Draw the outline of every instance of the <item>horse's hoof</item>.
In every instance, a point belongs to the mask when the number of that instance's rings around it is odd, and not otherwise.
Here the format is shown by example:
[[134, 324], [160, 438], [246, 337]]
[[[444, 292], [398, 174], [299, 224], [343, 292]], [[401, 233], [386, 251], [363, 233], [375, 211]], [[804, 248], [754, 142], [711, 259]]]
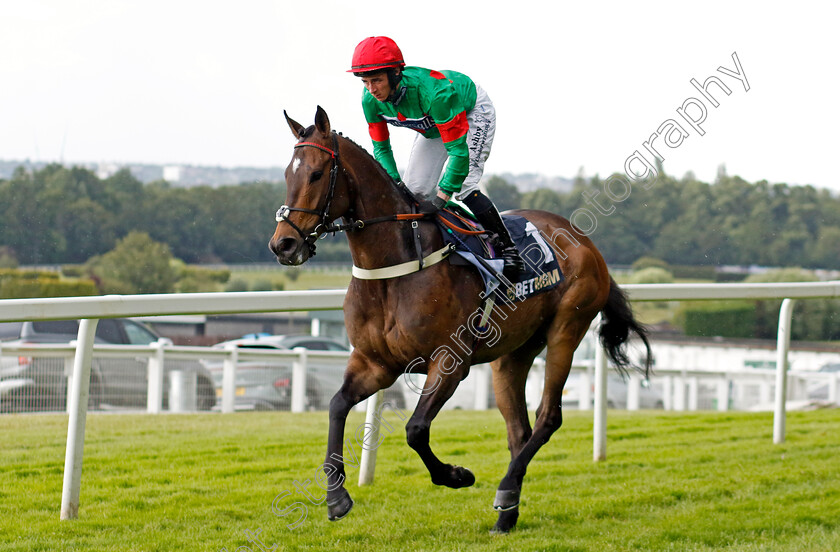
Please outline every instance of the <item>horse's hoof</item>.
[[449, 472], [442, 477], [432, 479], [434, 484], [446, 486], [454, 489], [472, 486], [475, 482], [475, 476], [469, 469], [459, 466], [449, 466]]
[[336, 521], [344, 518], [350, 511], [353, 507], [354, 503], [346, 489], [342, 489], [342, 495], [335, 499], [327, 501], [328, 511], [328, 517], [329, 521]]
[[453, 471], [454, 471], [456, 475], [455, 478], [458, 484], [452, 488], [470, 487], [475, 483], [475, 477], [473, 473], [468, 469], [464, 467], [456, 466]]
[[519, 514], [519, 509], [516, 507], [512, 509], [499, 512], [499, 517], [495, 525], [491, 530], [491, 534], [507, 534], [514, 528], [517, 522]]
[[514, 508], [518, 507], [520, 500], [520, 490], [497, 490], [493, 506], [495, 510], [500, 512], [514, 509]]

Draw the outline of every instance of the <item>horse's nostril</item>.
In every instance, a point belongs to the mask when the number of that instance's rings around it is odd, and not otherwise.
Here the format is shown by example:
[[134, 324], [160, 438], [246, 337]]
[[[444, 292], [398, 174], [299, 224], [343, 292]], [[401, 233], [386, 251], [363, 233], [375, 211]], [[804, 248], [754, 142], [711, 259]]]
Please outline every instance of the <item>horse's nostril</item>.
[[295, 250], [297, 245], [297, 240], [294, 238], [288, 237], [290, 238], [284, 238], [281, 242], [280, 246], [282, 251], [287, 252], [291, 252]]
[[294, 252], [296, 248], [296, 244], [297, 240], [291, 237], [285, 237], [278, 240], [273, 241], [271, 246], [272, 251], [278, 256], [285, 256], [289, 255]]

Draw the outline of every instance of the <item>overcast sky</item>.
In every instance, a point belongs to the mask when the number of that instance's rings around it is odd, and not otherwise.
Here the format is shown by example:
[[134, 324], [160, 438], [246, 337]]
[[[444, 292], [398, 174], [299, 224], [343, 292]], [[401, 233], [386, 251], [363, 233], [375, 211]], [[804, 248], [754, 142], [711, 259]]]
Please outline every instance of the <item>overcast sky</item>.
[[[661, 136], [651, 144], [664, 158], [665, 172], [680, 176], [691, 169], [703, 181], [713, 181], [719, 164], [748, 180], [808, 184], [840, 191], [837, 132], [840, 125], [837, 17], [819, 2], [462, 2], [427, 0], [422, 2], [180, 1], [29, 0], [0, 2], [0, 159], [76, 162], [133, 162], [235, 166], [286, 166], [292, 154], [293, 138], [283, 118], [283, 109], [305, 126], [312, 123], [317, 104], [325, 108], [334, 127], [371, 150], [360, 106], [361, 84], [348, 70], [354, 46], [364, 37], [383, 34], [397, 40], [409, 65], [464, 71], [487, 90], [497, 107], [497, 137], [485, 172], [540, 173], [550, 176], [602, 175], [623, 171], [625, 160], [637, 150], [653, 158], [643, 145], [669, 118], [681, 124], [688, 134], [677, 147], [669, 148]], [[720, 106], [708, 105], [702, 136], [676, 112], [690, 98], [703, 99], [689, 80], [704, 82], [714, 74], [731, 89], [728, 96], [713, 84], [709, 90]], [[395, 129], [392, 134], [399, 166], [405, 165], [414, 131]], [[718, 71], [719, 66], [735, 72], [735, 51], [747, 83]], [[699, 108], [688, 106], [687, 116], [700, 117]]]

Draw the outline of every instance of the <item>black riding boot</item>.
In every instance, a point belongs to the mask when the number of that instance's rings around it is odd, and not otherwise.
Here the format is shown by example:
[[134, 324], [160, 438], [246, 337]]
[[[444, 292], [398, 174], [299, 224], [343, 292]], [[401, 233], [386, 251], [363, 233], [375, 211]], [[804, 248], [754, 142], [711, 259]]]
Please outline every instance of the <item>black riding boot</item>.
[[504, 272], [507, 277], [525, 270], [525, 265], [498, 211], [489, 199], [479, 191], [474, 191], [462, 200], [473, 213], [484, 228], [496, 236], [495, 241], [501, 249], [501, 255], [504, 260]]

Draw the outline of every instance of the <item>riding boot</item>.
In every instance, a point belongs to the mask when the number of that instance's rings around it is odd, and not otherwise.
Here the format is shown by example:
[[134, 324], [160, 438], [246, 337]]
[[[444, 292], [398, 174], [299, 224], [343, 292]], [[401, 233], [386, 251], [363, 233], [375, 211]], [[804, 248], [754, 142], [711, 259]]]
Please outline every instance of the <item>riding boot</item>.
[[504, 260], [504, 274], [509, 277], [525, 270], [525, 265], [498, 211], [489, 199], [480, 192], [475, 190], [462, 200], [470, 209], [485, 229], [495, 236], [495, 241], [501, 250], [501, 255]]

